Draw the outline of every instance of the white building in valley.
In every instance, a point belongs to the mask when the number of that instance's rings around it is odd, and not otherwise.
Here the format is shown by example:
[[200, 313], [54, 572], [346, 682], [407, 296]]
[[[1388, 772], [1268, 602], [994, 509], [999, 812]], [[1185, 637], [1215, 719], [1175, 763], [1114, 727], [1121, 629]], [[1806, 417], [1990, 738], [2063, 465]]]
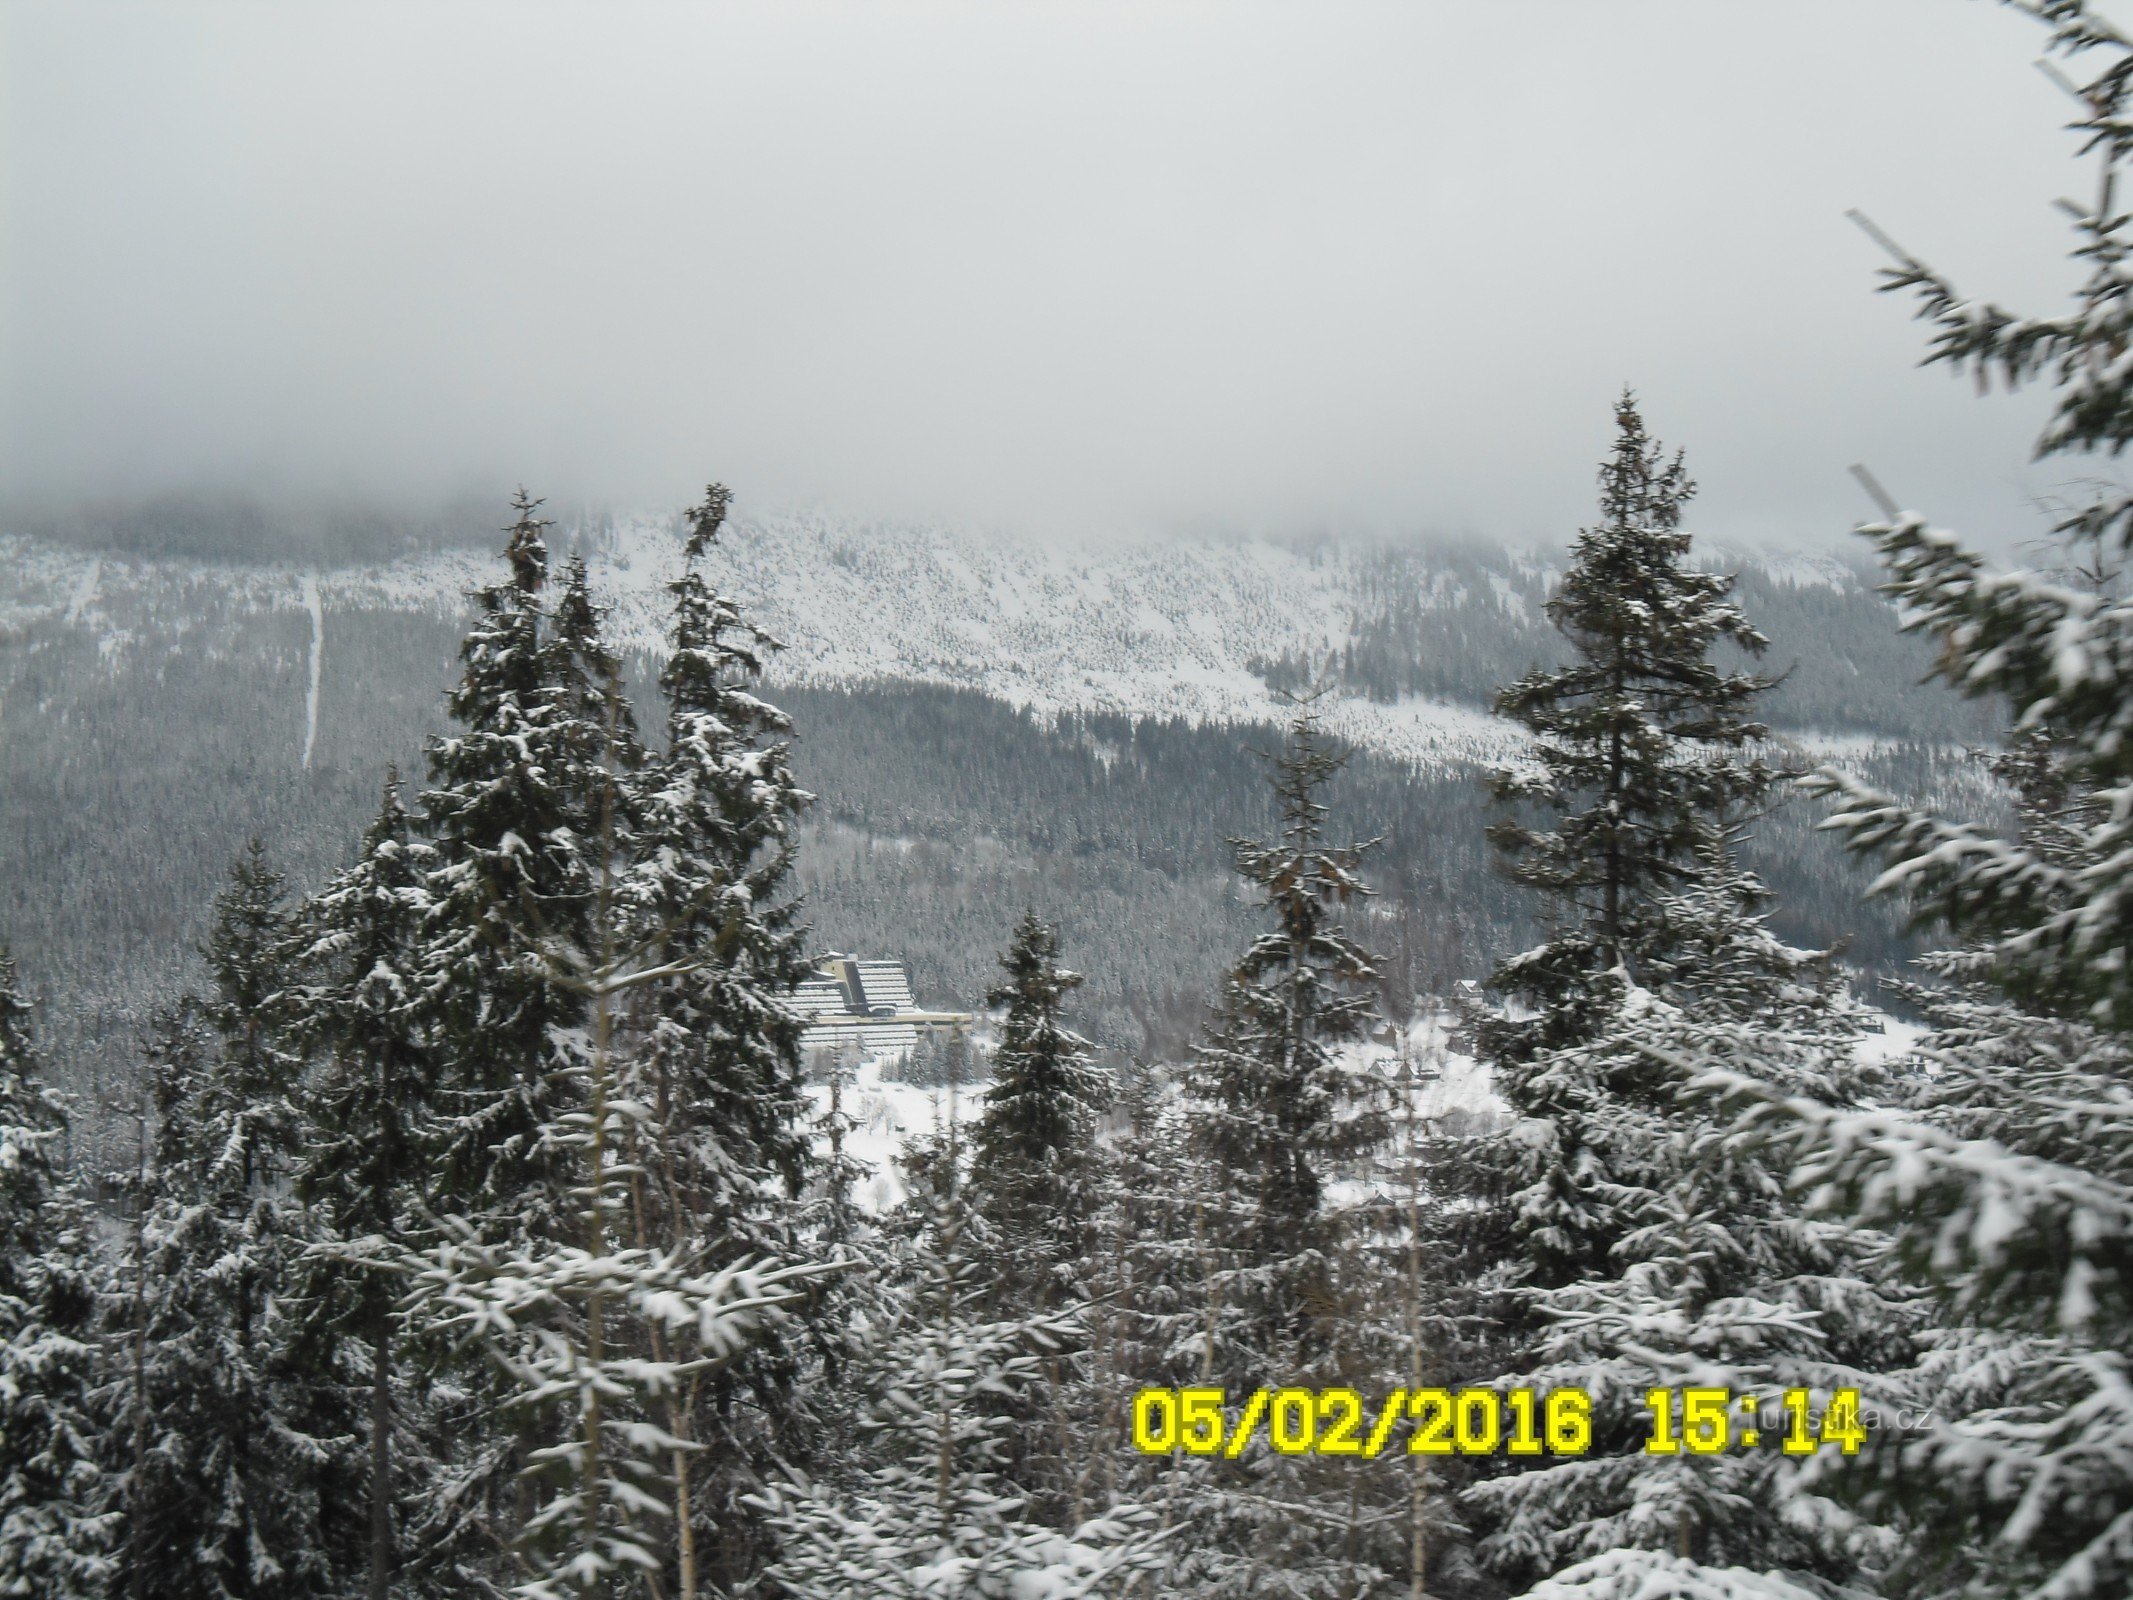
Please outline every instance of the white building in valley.
[[793, 1007], [811, 1020], [802, 1037], [802, 1049], [809, 1057], [819, 1052], [839, 1053], [855, 1043], [863, 1056], [914, 1049], [918, 1030], [911, 1022], [885, 1020], [916, 1009], [907, 968], [898, 961], [866, 961], [834, 954], [823, 959], [815, 975], [801, 984], [792, 996]]

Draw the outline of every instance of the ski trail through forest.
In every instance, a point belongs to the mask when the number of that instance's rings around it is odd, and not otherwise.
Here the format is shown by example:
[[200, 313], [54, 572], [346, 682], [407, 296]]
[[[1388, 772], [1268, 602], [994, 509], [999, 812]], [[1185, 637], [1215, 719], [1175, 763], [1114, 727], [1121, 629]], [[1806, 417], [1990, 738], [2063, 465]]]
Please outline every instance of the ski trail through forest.
[[102, 564], [100, 559], [91, 562], [69, 603], [66, 619], [70, 624], [81, 620], [87, 608], [95, 599], [100, 581]]
[[323, 616], [322, 602], [315, 574], [306, 574], [302, 584], [302, 596], [311, 621], [311, 637], [306, 708], [306, 727], [301, 764], [304, 771], [311, 769], [316, 737], [322, 664]]

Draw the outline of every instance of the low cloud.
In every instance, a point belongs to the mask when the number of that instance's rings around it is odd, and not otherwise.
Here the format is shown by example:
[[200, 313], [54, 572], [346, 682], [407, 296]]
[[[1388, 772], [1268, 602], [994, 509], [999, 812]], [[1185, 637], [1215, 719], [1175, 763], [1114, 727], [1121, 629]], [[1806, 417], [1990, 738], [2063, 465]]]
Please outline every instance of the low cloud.
[[47, 501], [199, 488], [434, 502], [519, 482], [603, 503], [675, 505], [717, 474], [753, 499], [989, 523], [1044, 535], [1183, 527], [1429, 529], [1517, 539], [1561, 537], [1587, 515], [1613, 393], [1629, 380], [1705, 486], [1696, 525], [1736, 537], [1827, 540], [1868, 510], [1843, 468], [1864, 457], [1906, 503], [2003, 541], [2042, 526], [2028, 500], [2078, 470], [2026, 465], [2043, 397], [1992, 398], [1913, 366], [1923, 347], [1905, 306], [1871, 294], [1876, 252], [1841, 216], [1856, 205], [1974, 291], [2049, 310], [2075, 281], [2048, 200], [2084, 187], [2058, 92], [2029, 66], [2043, 33], [2016, 15], [1950, 0], [1789, 0], [1783, 7], [1565, 0], [1507, 8], [1389, 4], [905, 3], [859, 7], [784, 0], [736, 5], [17, 6], [8, 12], [0, 135], [0, 471], [13, 492]]

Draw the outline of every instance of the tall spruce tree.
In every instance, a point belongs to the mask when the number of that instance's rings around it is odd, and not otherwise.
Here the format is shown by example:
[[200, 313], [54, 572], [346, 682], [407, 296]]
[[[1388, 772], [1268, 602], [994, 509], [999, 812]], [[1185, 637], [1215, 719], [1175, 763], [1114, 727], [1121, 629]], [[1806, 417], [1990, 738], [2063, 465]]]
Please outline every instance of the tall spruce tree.
[[766, 1179], [797, 1195], [808, 1175], [798, 1049], [801, 1021], [788, 996], [811, 971], [792, 887], [794, 828], [810, 797], [792, 778], [787, 741], [791, 720], [753, 690], [776, 643], [708, 582], [698, 565], [714, 546], [731, 500], [722, 485], [712, 485], [691, 512], [684, 571], [675, 583], [670, 652], [659, 682], [667, 703], [665, 752], [646, 762], [632, 786], [639, 859], [628, 886], [647, 938], [684, 969], [640, 990], [652, 1090], [661, 1097], [671, 1198], [691, 1226], [713, 1225], [738, 1241], [778, 1213], [761, 1190]]
[[1225, 1214], [1217, 1231], [1235, 1281], [1226, 1302], [1249, 1326], [1245, 1343], [1217, 1364], [1240, 1389], [1282, 1376], [1264, 1365], [1277, 1349], [1292, 1342], [1323, 1343], [1309, 1328], [1312, 1306], [1327, 1295], [1336, 1225], [1324, 1201], [1332, 1166], [1370, 1146], [1380, 1122], [1357, 1104], [1362, 1081], [1338, 1052], [1364, 1035], [1375, 1012], [1376, 968], [1368, 952], [1342, 929], [1342, 914], [1359, 910], [1369, 892], [1358, 872], [1369, 843], [1335, 847], [1324, 840], [1325, 786], [1346, 761], [1306, 705], [1290, 723], [1283, 748], [1270, 760], [1281, 835], [1272, 842], [1234, 841], [1236, 871], [1259, 894], [1272, 927], [1258, 936], [1225, 982], [1206, 1042], [1198, 1048], [1187, 1085], [1194, 1142], [1225, 1192]]
[[1816, 969], [1813, 953], [1791, 952], [1761, 929], [1767, 891], [1732, 859], [1740, 812], [1765, 796], [1779, 774], [1741, 748], [1765, 730], [1750, 715], [1768, 679], [1711, 660], [1721, 642], [1759, 653], [1767, 645], [1730, 599], [1732, 579], [1685, 566], [1691, 540], [1679, 518], [1694, 489], [1677, 452], [1670, 458], [1646, 432], [1632, 395], [1616, 405], [1617, 445], [1600, 470], [1602, 522], [1582, 532], [1549, 612], [1578, 658], [1564, 669], [1534, 672], [1500, 692], [1497, 707], [1537, 735], [1531, 763], [1492, 775], [1491, 790], [1499, 804], [1554, 813], [1538, 823], [1507, 816], [1489, 829], [1510, 877], [1542, 892], [1554, 930], [1546, 942], [1499, 963], [1491, 983], [1522, 1009], [1484, 1019], [1476, 1032], [1501, 1094], [1525, 1123], [1524, 1136], [1500, 1148], [1526, 1282], [1544, 1291], [1613, 1275], [1612, 1250], [1641, 1221], [1625, 1198], [1664, 1180], [1642, 1140], [1602, 1147], [1602, 1129], [1662, 1128], [1675, 1090], [1667, 1075], [1608, 1040], [1653, 1000], [1752, 1009]]
[[[1790, 1158], [1792, 1184], [1868, 1237], [1885, 1230], [1894, 1256], [1931, 1294], [1937, 1315], [1921, 1360], [1896, 1388], [1912, 1425], [1872, 1428], [1858, 1457], [1816, 1456], [1805, 1472], [1799, 1503], [1818, 1490], [1844, 1501], [1900, 1554], [1884, 1582], [1910, 1595], [2078, 1600], [2125, 1593], [2132, 1576], [2128, 1312], [2133, 1306], [2133, 1146], [2123, 1132], [2133, 990], [2121, 952], [2127, 918], [2125, 672], [2133, 614], [2107, 585], [1996, 571], [1952, 536], [1888, 505], [1888, 519], [1861, 530], [1877, 545], [1906, 623], [1939, 643], [1936, 671], [1967, 694], [2004, 696], [2023, 739], [2001, 769], [2021, 782], [2013, 835], [1948, 819], [1829, 770], [1809, 782], [1839, 802], [1829, 826], [1887, 865], [1876, 891], [1907, 894], [1918, 917], [1970, 941], [1938, 966], [1965, 987], [1926, 999], [1932, 1022], [1908, 1089], [1862, 1107], [1787, 1081], [1756, 1037], [1700, 1053], [1703, 1082], [1751, 1109], [1727, 1141], [1736, 1151], [1769, 1140], [1760, 1162]], [[2060, 53], [2104, 59], [2080, 92], [2078, 126], [2105, 161], [2096, 204], [2074, 209], [2089, 278], [2069, 315], [2028, 319], [1960, 296], [1944, 278], [1900, 250], [1883, 287], [1916, 292], [1935, 331], [1933, 357], [2019, 382], [2052, 372], [2062, 391], [2038, 453], [2121, 449], [2133, 411], [2120, 352], [2127, 280], [2113, 172], [2128, 151], [2133, 41], [2079, 0], [2023, 0]], [[1536, 1592], [1554, 1597], [1707, 1593], [1794, 1597], [1806, 1587], [1781, 1574], [1713, 1570], [1692, 1556], [1619, 1553], [1584, 1563]], [[2062, 523], [2061, 532], [2091, 555], [2133, 529], [2133, 497], [2105, 496]]]
[[[418, 1562], [416, 1548], [440, 1543], [439, 1512], [426, 1475], [395, 1459], [395, 1443], [415, 1437], [417, 1421], [395, 1397], [405, 1388], [395, 1360], [404, 1339], [397, 1307], [405, 1287], [393, 1261], [403, 1238], [416, 1230], [413, 1208], [423, 1198], [430, 1169], [424, 1136], [431, 1105], [436, 1055], [421, 1000], [419, 935], [427, 908], [430, 856], [405, 809], [396, 770], [386, 781], [378, 814], [364, 835], [357, 860], [303, 905], [292, 939], [291, 1038], [313, 1064], [305, 1092], [305, 1139], [293, 1173], [293, 1192], [305, 1208], [306, 1251], [291, 1287], [299, 1358], [324, 1383], [364, 1393], [367, 1418], [368, 1600], [387, 1600], [396, 1577], [435, 1564], [434, 1553]], [[397, 1523], [410, 1516], [419, 1536], [408, 1540]]]
[[29, 1016], [10, 954], [0, 946], [0, 1595], [13, 1600], [91, 1600], [104, 1592], [112, 1518], [106, 1510], [92, 1391], [94, 1379], [92, 1246], [85, 1211], [70, 1193], [62, 1162], [67, 1125], [65, 1103], [42, 1079]]
[[[1361, 1214], [1333, 1203], [1327, 1191], [1342, 1164], [1362, 1156], [1384, 1132], [1369, 1073], [1352, 1053], [1376, 1014], [1377, 967], [1343, 925], [1369, 894], [1358, 869], [1369, 844], [1335, 846], [1326, 841], [1324, 788], [1346, 759], [1301, 706], [1270, 766], [1281, 834], [1271, 842], [1234, 841], [1238, 876], [1258, 891], [1269, 923], [1229, 976], [1185, 1080], [1180, 1133], [1192, 1163], [1178, 1181], [1179, 1205], [1159, 1214], [1178, 1234], [1148, 1265], [1196, 1274], [1166, 1364], [1194, 1370], [1171, 1379], [1220, 1387], [1240, 1406], [1259, 1387], [1346, 1385], [1356, 1377], [1353, 1322], [1360, 1303], [1351, 1234]], [[1164, 1514], [1185, 1530], [1166, 1593], [1345, 1596], [1382, 1578], [1382, 1517], [1359, 1519], [1356, 1485], [1342, 1462], [1256, 1450], [1238, 1461], [1178, 1461], [1156, 1494]]]
[[[624, 798], [633, 815], [633, 858], [625, 890], [634, 936], [664, 975], [632, 991], [624, 1049], [628, 1087], [652, 1112], [639, 1131], [642, 1177], [631, 1194], [636, 1237], [669, 1248], [709, 1243], [719, 1264], [753, 1258], [790, 1259], [801, 1250], [797, 1201], [811, 1169], [799, 1056], [800, 1021], [789, 996], [812, 969], [791, 886], [795, 824], [811, 797], [793, 781], [788, 752], [789, 718], [755, 691], [768, 658], [779, 646], [703, 573], [731, 503], [727, 489], [715, 483], [689, 512], [683, 571], [672, 585], [671, 650], [659, 680], [666, 702], [666, 747], [631, 775]], [[734, 1590], [750, 1581], [767, 1554], [760, 1513], [743, 1499], [780, 1461], [805, 1460], [818, 1444], [820, 1408], [802, 1380], [835, 1290], [770, 1328], [734, 1364], [672, 1396], [668, 1424], [678, 1437], [707, 1444], [695, 1463], [676, 1463], [684, 1503], [678, 1534], [683, 1593], [698, 1581]]]
[[596, 688], [585, 676], [581, 583], [567, 597], [579, 634], [561, 639], [542, 602], [549, 564], [540, 502], [519, 491], [506, 553], [509, 575], [474, 594], [476, 617], [460, 651], [465, 670], [447, 705], [458, 731], [434, 740], [428, 753], [432, 787], [422, 799], [433, 848], [422, 959], [424, 995], [440, 1037], [435, 1123], [436, 1203], [448, 1212], [483, 1216], [522, 1236], [553, 1233], [573, 1211], [567, 1159], [539, 1139], [565, 1097], [568, 1061], [586, 1023], [586, 996], [558, 978], [544, 951], [581, 961], [593, 942], [587, 921], [595, 867], [586, 855], [600, 786], [589, 770], [601, 746]]
[[[1743, 1069], [1740, 1092], [1764, 1103], [1765, 1126], [1842, 1215], [1890, 1232], [1906, 1265], [1932, 1292], [1941, 1325], [1915, 1375], [1923, 1427], [1873, 1437], [1862, 1459], [1827, 1483], [1902, 1536], [1913, 1554], [1903, 1575], [1918, 1594], [2084, 1599], [2125, 1593], [2133, 1578], [2133, 1420], [2125, 1379], [2133, 1363], [2133, 1143], [2124, 1109], [2133, 1063], [2133, 861], [2126, 726], [2133, 659], [2133, 607], [2109, 572], [2133, 538], [2133, 495], [2104, 493], [2058, 525], [2082, 578], [1997, 569], [1953, 534], [1897, 509], [1861, 530], [1876, 546], [1907, 625], [1938, 643], [1935, 672], [1963, 694], [2001, 699], [2017, 736], [1996, 767], [2013, 785], [2013, 830], [1958, 821], [1829, 769], [1809, 781], [1837, 803], [1828, 825], [1885, 866], [1871, 892], [1903, 895], [1920, 921], [1949, 930], [1963, 946], [1931, 964], [1956, 985], [1926, 1000], [1931, 1022], [1911, 1103], [1861, 1110], [1769, 1097]], [[2058, 391], [2037, 455], [2118, 454], [2132, 437], [2133, 391], [2121, 356], [2129, 274], [2117, 174], [2133, 147], [2133, 38], [2081, 0], [2039, 0], [2018, 6], [2047, 24], [2051, 49], [2086, 68], [2073, 124], [2102, 166], [2094, 202], [2071, 206], [2085, 280], [2065, 314], [2029, 317], [1961, 295], [1943, 275], [1899, 249], [1882, 287], [1916, 296], [1933, 335], [1930, 359], [2017, 384], [2045, 377]]]
[[[570, 723], [585, 695], [557, 682], [548, 608], [549, 556], [538, 501], [521, 490], [514, 499], [504, 578], [474, 593], [474, 620], [461, 646], [462, 674], [446, 705], [456, 728], [428, 746], [431, 787], [421, 800], [430, 841], [415, 967], [421, 1024], [435, 1053], [427, 1114], [419, 1133], [428, 1170], [420, 1198], [425, 1212], [491, 1246], [556, 1238], [572, 1226], [574, 1165], [542, 1135], [573, 1103], [567, 1079], [585, 1023], [584, 997], [555, 980], [540, 951], [583, 948], [588, 874], [582, 855], [589, 810], [577, 756], [584, 739]], [[463, 1507], [490, 1531], [486, 1576], [496, 1582], [510, 1571], [509, 1549], [534, 1511], [529, 1457], [551, 1439], [552, 1419], [503, 1406], [512, 1386], [478, 1346], [453, 1364], [452, 1385], [466, 1397], [440, 1500]], [[407, 1248], [435, 1238], [434, 1226], [404, 1242]]]
[[[601, 646], [582, 568], [572, 564], [552, 613], [544, 598], [551, 574], [541, 502], [519, 491], [502, 580], [475, 592], [475, 617], [461, 648], [463, 675], [446, 703], [456, 730], [430, 742], [430, 788], [422, 798], [431, 847], [418, 961], [423, 1017], [437, 1055], [424, 1143], [431, 1168], [425, 1208], [450, 1224], [442, 1243], [526, 1253], [581, 1236], [583, 1169], [575, 1149], [552, 1134], [582, 1108], [581, 1075], [592, 1010], [583, 979], [599, 942], [592, 905], [601, 875], [609, 697], [595, 676], [613, 669]], [[501, 1405], [516, 1384], [477, 1348], [459, 1374], [472, 1408], [459, 1435], [451, 1500], [474, 1511], [507, 1548], [535, 1514], [535, 1482], [525, 1474], [563, 1422], [553, 1409]], [[614, 744], [628, 743], [627, 720], [618, 716]]]
[[1767, 644], [1731, 600], [1732, 578], [1687, 567], [1690, 535], [1679, 526], [1683, 508], [1696, 491], [1677, 451], [1671, 458], [1648, 434], [1633, 396], [1626, 390], [1615, 407], [1616, 445], [1599, 471], [1601, 522], [1579, 533], [1568, 570], [1546, 609], [1576, 655], [1567, 667], [1535, 671], [1499, 692], [1495, 709], [1536, 736], [1531, 762], [1492, 775], [1491, 795], [1513, 811], [1489, 829], [1509, 877], [1545, 895], [1554, 931], [1545, 943], [1499, 964], [1491, 985], [1523, 1002], [1529, 1016], [1494, 1021], [1483, 1043], [1499, 1062], [1592, 1036], [1627, 983], [1650, 983], [1644, 966], [1670, 944], [1659, 900], [1702, 879], [1723, 850], [1727, 821], [1765, 795], [1779, 774], [1741, 748], [1767, 730], [1750, 717], [1754, 700], [1770, 680], [1711, 659], [1721, 642], [1758, 654]]
[[1057, 931], [1029, 911], [1024, 914], [1000, 963], [1006, 980], [986, 994], [988, 1004], [1005, 1009], [1001, 1038], [992, 1060], [992, 1076], [973, 1135], [972, 1186], [976, 1202], [1001, 1241], [1014, 1282], [1037, 1305], [1058, 1305], [1066, 1286], [1056, 1281], [1087, 1254], [1092, 1199], [1094, 1122], [1104, 1102], [1103, 1077], [1090, 1063], [1088, 1042], [1065, 1028], [1061, 1017], [1064, 998], [1083, 982], [1080, 974], [1059, 966]]
[[157, 1115], [151, 1205], [142, 1225], [141, 1282], [121, 1283], [111, 1299], [114, 1328], [139, 1354], [110, 1390], [111, 1443], [122, 1469], [126, 1528], [115, 1586], [123, 1593], [166, 1600], [239, 1600], [333, 1594], [342, 1572], [360, 1568], [362, 1496], [348, 1448], [355, 1421], [291, 1359], [293, 1329], [287, 1293], [302, 1240], [297, 1209], [286, 1188], [301, 1125], [294, 1102], [301, 1061], [288, 1045], [283, 886], [256, 839], [236, 863], [203, 952], [213, 985], [165, 1014], [152, 1041], [148, 1066]]
[[762, 639], [708, 589], [693, 567], [716, 530], [717, 514], [702, 514], [677, 595], [677, 659], [668, 672], [670, 749], [656, 758], [643, 750], [583, 562], [568, 563], [552, 611], [541, 602], [548, 562], [536, 502], [520, 494], [507, 580], [482, 592], [453, 712], [464, 731], [433, 746], [432, 849], [421, 968], [440, 1065], [431, 1098], [440, 1229], [398, 1264], [414, 1274], [414, 1318], [429, 1329], [458, 1331], [481, 1358], [489, 1416], [510, 1425], [468, 1456], [465, 1491], [486, 1498], [531, 1596], [610, 1594], [641, 1580], [684, 1596], [749, 1578], [760, 1560], [721, 1512], [757, 1454], [795, 1447], [743, 1420], [768, 1386], [804, 1419], [782, 1323], [818, 1267], [790, 1264], [797, 1237], [769, 1191], [782, 1180], [789, 1206], [804, 1177], [796, 1054], [799, 1021], [782, 999], [803, 972], [791, 906], [778, 903], [800, 794], [787, 777], [780, 714], [745, 691]]
[[1489, 1529], [1481, 1553], [1505, 1575], [1529, 1580], [1624, 1547], [1838, 1583], [1861, 1580], [1886, 1563], [1890, 1549], [1800, 1501], [1775, 1428], [1763, 1429], [1759, 1449], [1649, 1455], [1646, 1391], [1690, 1385], [1758, 1390], [1861, 1388], [1906, 1357], [1913, 1315], [1877, 1240], [1802, 1221], [1779, 1163], [1733, 1147], [1730, 1110], [1701, 1085], [1702, 1065], [1754, 1042], [1775, 1090], [1848, 1106], [1870, 1091], [1851, 1061], [1862, 1021], [1825, 952], [1794, 950], [1767, 929], [1768, 890], [1734, 859], [1741, 816], [1780, 776], [1741, 748], [1764, 730], [1750, 716], [1767, 680], [1710, 659], [1723, 641], [1759, 653], [1766, 645], [1730, 600], [1731, 579], [1688, 570], [1680, 513], [1694, 486], [1648, 436], [1629, 395], [1617, 406], [1617, 449], [1601, 471], [1603, 524], [1584, 533], [1550, 612], [1581, 658], [1562, 672], [1533, 674], [1502, 693], [1498, 706], [1540, 735], [1534, 765], [1493, 779], [1499, 802], [1545, 805], [1559, 814], [1546, 828], [1508, 819], [1490, 830], [1514, 877], [1546, 893], [1557, 928], [1548, 942], [1499, 965], [1493, 984], [1531, 1009], [1480, 1029], [1501, 1092], [1522, 1121], [1491, 1157], [1505, 1184], [1530, 1349], [1513, 1383], [1534, 1388], [1576, 1387], [1594, 1399], [1593, 1438], [1581, 1460], [1533, 1463], [1475, 1486], [1467, 1497]]

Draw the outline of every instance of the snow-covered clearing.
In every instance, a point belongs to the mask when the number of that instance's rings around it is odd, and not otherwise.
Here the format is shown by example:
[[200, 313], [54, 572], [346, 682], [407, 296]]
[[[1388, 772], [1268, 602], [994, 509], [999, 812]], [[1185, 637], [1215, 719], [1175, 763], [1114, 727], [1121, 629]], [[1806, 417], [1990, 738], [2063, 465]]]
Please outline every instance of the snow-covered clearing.
[[311, 767], [317, 732], [322, 663], [323, 623], [323, 606], [316, 575], [307, 573], [302, 582], [302, 598], [310, 617], [311, 627], [306, 708], [306, 727], [301, 764], [307, 772]]
[[[839, 1112], [852, 1124], [845, 1138], [845, 1154], [869, 1171], [855, 1194], [856, 1203], [877, 1214], [894, 1209], [909, 1195], [900, 1160], [907, 1141], [943, 1132], [951, 1115], [965, 1127], [981, 1113], [988, 1082], [983, 1079], [951, 1089], [907, 1084], [892, 1077], [905, 1060], [899, 1053], [862, 1060], [839, 1090]], [[1418, 1114], [1434, 1120], [1455, 1112], [1500, 1112], [1505, 1108], [1492, 1089], [1487, 1067], [1468, 1055], [1443, 1049], [1448, 1018], [1418, 1016], [1409, 1027], [1406, 1044], [1410, 1058], [1423, 1065], [1427, 1076], [1415, 1103]], [[1350, 1071], [1390, 1077], [1400, 1056], [1399, 1040], [1351, 1045], [1342, 1052]], [[820, 1083], [807, 1086], [818, 1154], [828, 1154], [825, 1120], [830, 1108], [830, 1087]], [[1348, 1202], [1363, 1197], [1368, 1186], [1336, 1183], [1334, 1197]]]
[[79, 623], [96, 596], [102, 570], [102, 561], [91, 558], [71, 597], [66, 612], [66, 620], [71, 623]]
[[[959, 1126], [972, 1121], [981, 1109], [985, 1083], [956, 1087], [919, 1087], [884, 1077], [902, 1064], [903, 1055], [895, 1054], [861, 1061], [838, 1091], [839, 1113], [852, 1124], [845, 1138], [845, 1154], [870, 1172], [854, 1193], [855, 1202], [868, 1211], [884, 1214], [901, 1204], [908, 1194], [900, 1159], [907, 1141], [946, 1129], [951, 1113]], [[826, 1084], [810, 1084], [806, 1090], [811, 1103], [818, 1154], [828, 1152], [828, 1138], [823, 1124], [830, 1110], [831, 1088]]]

